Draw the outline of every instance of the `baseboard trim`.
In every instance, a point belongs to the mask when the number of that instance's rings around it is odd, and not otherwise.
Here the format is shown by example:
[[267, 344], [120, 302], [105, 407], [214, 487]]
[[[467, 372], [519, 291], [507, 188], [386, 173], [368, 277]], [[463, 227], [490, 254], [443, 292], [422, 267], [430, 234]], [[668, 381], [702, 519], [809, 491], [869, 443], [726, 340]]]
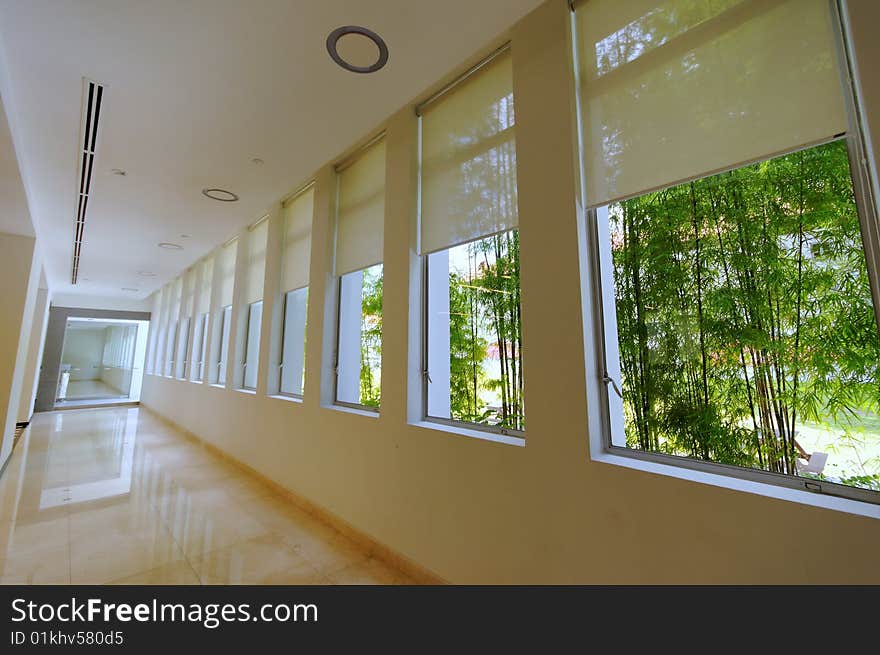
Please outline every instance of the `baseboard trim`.
[[220, 448], [206, 440], [150, 406], [141, 402], [140, 407], [202, 447], [245, 472], [257, 478], [264, 484], [302, 510], [349, 538], [363, 548], [373, 557], [397, 569], [422, 585], [446, 585], [448, 582], [430, 570], [375, 539], [324, 508], [298, 493], [289, 489]]

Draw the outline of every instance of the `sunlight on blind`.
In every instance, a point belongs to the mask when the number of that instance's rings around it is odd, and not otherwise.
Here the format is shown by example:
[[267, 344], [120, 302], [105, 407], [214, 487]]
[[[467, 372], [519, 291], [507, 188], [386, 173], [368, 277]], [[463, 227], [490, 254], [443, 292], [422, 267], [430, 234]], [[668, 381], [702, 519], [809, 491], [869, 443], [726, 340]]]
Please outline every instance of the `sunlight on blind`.
[[683, 0], [619, 2], [612, 0], [583, 0], [575, 6], [587, 204], [594, 207], [827, 140], [847, 129], [828, 0]]
[[372, 266], [381, 262], [383, 258], [383, 237], [384, 227], [386, 147], [384, 137], [361, 154], [356, 161], [339, 172], [338, 177], [339, 190], [336, 247], [336, 275], [341, 275]]
[[236, 239], [222, 247], [218, 255], [217, 264], [219, 267], [219, 307], [224, 307], [232, 304], [234, 286], [236, 259], [238, 240]]
[[422, 160], [421, 169], [422, 191], [420, 251], [424, 254], [444, 249], [482, 237], [515, 228], [518, 223], [516, 177], [515, 129], [511, 55], [508, 49], [439, 99], [426, 107], [422, 113]]
[[195, 287], [197, 280], [197, 266], [192, 266], [185, 272], [183, 284], [183, 291], [182, 316], [187, 317], [192, 315], [194, 307]]
[[248, 232], [247, 243], [247, 259], [246, 282], [244, 301], [247, 304], [262, 300], [265, 270], [268, 232], [268, 220], [262, 220], [259, 224]]
[[171, 321], [175, 321], [179, 318], [182, 299], [183, 276], [178, 276], [172, 283], [171, 299], [169, 315]]
[[213, 270], [213, 265], [214, 261], [212, 257], [205, 258], [199, 267], [199, 288], [197, 313], [202, 314], [210, 311]]
[[281, 291], [285, 292], [308, 286], [309, 282], [310, 249], [311, 245], [311, 229], [313, 216], [314, 198], [314, 187], [310, 187], [286, 203], [283, 210], [284, 220], [284, 230], [282, 260]]

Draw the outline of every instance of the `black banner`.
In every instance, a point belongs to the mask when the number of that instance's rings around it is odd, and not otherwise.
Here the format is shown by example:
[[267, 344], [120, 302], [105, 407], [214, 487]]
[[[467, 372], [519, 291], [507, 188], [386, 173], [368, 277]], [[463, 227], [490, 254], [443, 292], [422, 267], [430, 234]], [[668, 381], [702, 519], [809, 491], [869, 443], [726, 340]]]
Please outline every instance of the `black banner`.
[[547, 652], [582, 650], [601, 645], [671, 647], [709, 643], [813, 648], [824, 642], [837, 647], [861, 643], [876, 649], [875, 621], [880, 604], [880, 588], [746, 587], [415, 587], [44, 587], [0, 586], [5, 631], [0, 640], [0, 653], [73, 648], [140, 652], [191, 644], [203, 648], [276, 650], [287, 652], [313, 646], [326, 653], [345, 646], [382, 647], [415, 652], [448, 648], [470, 652], [480, 644], [497, 653], [501, 648]]

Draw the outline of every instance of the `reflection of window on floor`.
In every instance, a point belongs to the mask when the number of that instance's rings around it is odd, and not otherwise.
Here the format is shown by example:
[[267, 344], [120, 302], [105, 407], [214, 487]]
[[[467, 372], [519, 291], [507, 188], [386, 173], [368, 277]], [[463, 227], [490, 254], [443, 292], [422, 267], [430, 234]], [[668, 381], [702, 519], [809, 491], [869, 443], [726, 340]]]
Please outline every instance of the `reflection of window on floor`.
[[427, 416], [520, 430], [524, 427], [518, 232], [513, 230], [428, 255], [427, 274], [427, 361], [428, 365]]
[[606, 293], [608, 329], [609, 372], [619, 363], [622, 402], [612, 387], [610, 398], [622, 418], [611, 438], [616, 445], [793, 475], [809, 476], [880, 491], [880, 419], [877, 388], [880, 381], [880, 346], [845, 140], [840, 140], [600, 208], [600, 230], [605, 232], [602, 252]]
[[220, 310], [220, 326], [218, 356], [218, 363], [216, 373], [217, 377], [213, 382], [216, 384], [225, 385], [227, 377], [227, 360], [229, 352], [229, 338], [231, 326], [231, 304]]
[[250, 389], [256, 389], [258, 376], [259, 355], [263, 301], [258, 301], [250, 304], [248, 308], [247, 326], [245, 344], [244, 376], [243, 383], [243, 388]]
[[337, 401], [377, 408], [380, 404], [383, 271], [382, 263], [364, 270], [352, 272], [341, 277], [340, 286], [338, 359], [337, 364]]

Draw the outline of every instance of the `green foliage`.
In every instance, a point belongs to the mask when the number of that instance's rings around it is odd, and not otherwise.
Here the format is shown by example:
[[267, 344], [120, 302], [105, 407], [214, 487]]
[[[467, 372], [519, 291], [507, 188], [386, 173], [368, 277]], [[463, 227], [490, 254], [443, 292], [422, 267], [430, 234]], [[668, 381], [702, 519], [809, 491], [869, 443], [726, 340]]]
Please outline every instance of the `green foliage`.
[[360, 379], [360, 403], [366, 406], [379, 407], [380, 403], [381, 362], [382, 342], [381, 336], [382, 328], [383, 268], [381, 264], [363, 271], [362, 293], [361, 356]]
[[[465, 246], [468, 265], [466, 272], [451, 271], [450, 276], [450, 360], [451, 416], [459, 420], [522, 430], [524, 425], [522, 358], [522, 334], [520, 300], [519, 235], [515, 230], [469, 243]], [[498, 356], [498, 375], [490, 375], [488, 362]]]
[[[799, 421], [849, 417], [857, 421], [859, 412], [877, 412], [880, 348], [845, 143], [838, 141], [625, 201], [609, 208], [619, 340], [628, 444], [632, 447], [793, 474], [802, 451], [797, 440]], [[855, 477], [848, 483], [866, 486]]]

